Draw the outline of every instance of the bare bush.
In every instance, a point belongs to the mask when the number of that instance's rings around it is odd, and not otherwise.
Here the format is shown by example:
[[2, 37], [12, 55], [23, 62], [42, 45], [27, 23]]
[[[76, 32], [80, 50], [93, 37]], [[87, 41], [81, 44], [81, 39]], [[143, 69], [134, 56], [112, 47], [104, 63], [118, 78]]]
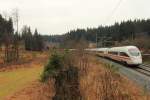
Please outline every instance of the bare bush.
[[[134, 93], [135, 91], [133, 87], [132, 89], [128, 87], [132, 86], [130, 85], [128, 86], [124, 84], [130, 84], [126, 81], [128, 80], [121, 79], [124, 78], [118, 74], [117, 71], [119, 69], [114, 68], [114, 66], [108, 65], [104, 65], [97, 62], [94, 57], [88, 56], [89, 61], [88, 62], [89, 67], [86, 67], [86, 71], [84, 70], [80, 70], [80, 88], [81, 94], [83, 98], [83, 100], [140, 100], [139, 97], [143, 97], [140, 95], [140, 91], [139, 93]], [[87, 74], [84, 73], [86, 72]], [[133, 89], [133, 91], [131, 90]], [[104, 67], [105, 66], [107, 67]]]
[[52, 54], [50, 58], [49, 63], [45, 66], [44, 71], [41, 78], [42, 78], [42, 81], [45, 82], [50, 78], [53, 78], [55, 81], [55, 86], [54, 84], [55, 90], [56, 92], [54, 98], [53, 96], [53, 100], [81, 100], [81, 97], [79, 89], [79, 84], [78, 80], [79, 76], [78, 72], [78, 68], [76, 67], [75, 66], [73, 60], [74, 62], [74, 58], [69, 52], [65, 51], [67, 52], [60, 53], [54, 52], [54, 54]]
[[137, 37], [133, 40], [128, 39], [120, 43], [116, 43], [115, 47], [116, 46], [121, 46], [130, 45], [134, 45], [138, 47], [142, 50], [144, 51], [142, 52], [148, 52], [146, 53], [150, 52], [149, 49], [150, 51], [150, 40], [148, 36], [141, 36]]
[[47, 82], [42, 84], [41, 88], [37, 91], [40, 91], [36, 93], [38, 94], [30, 99], [32, 100], [52, 100], [53, 96], [54, 98], [55, 92], [55, 87], [54, 89], [55, 80], [51, 78], [49, 78]]
[[81, 100], [81, 96], [80, 94], [79, 87], [78, 76], [79, 78], [78, 73], [78, 69], [75, 67], [71, 67], [67, 70], [62, 72], [57, 76], [55, 78], [56, 82], [55, 80], [55, 85], [56, 93], [54, 97], [53, 96], [53, 100]]
[[120, 75], [115, 73], [115, 70], [112, 65], [105, 65], [107, 68], [108, 69], [103, 72], [105, 73], [101, 75], [100, 78], [101, 87], [99, 87], [100, 91], [101, 96], [100, 94], [99, 96], [100, 100], [131, 100], [131, 98], [129, 94], [123, 94], [123, 93], [120, 88], [120, 82], [119, 84]]
[[84, 51], [78, 50], [74, 51], [66, 51], [63, 56], [62, 59], [63, 59], [61, 65], [62, 66], [60, 71], [55, 77], [55, 89], [56, 93], [54, 97], [53, 96], [53, 100], [137, 100], [138, 97], [140, 97], [142, 96], [133, 92], [129, 92], [128, 89], [130, 90], [130, 88], [129, 87], [124, 85], [125, 84], [129, 84], [117, 73], [117, 69], [113, 66], [109, 65], [105, 65], [96, 60], [93, 56], [89, 55]]

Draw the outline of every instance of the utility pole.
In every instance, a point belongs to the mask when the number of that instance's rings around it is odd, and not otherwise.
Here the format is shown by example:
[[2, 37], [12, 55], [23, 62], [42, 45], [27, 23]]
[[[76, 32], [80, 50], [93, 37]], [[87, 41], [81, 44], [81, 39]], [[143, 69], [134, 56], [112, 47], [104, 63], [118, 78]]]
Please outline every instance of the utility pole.
[[97, 49], [99, 47], [103, 48], [101, 47], [106, 47], [108, 43], [111, 44], [115, 41], [110, 40], [112, 39], [112, 37], [102, 36], [98, 36], [96, 32], [96, 45]]
[[99, 43], [100, 43], [100, 47], [104, 46], [103, 45], [102, 41], [103, 43], [103, 37], [102, 36], [98, 36], [97, 32], [96, 34], [96, 47], [98, 48], [99, 47]]
[[98, 47], [97, 40], [97, 32], [96, 35], [96, 49]]

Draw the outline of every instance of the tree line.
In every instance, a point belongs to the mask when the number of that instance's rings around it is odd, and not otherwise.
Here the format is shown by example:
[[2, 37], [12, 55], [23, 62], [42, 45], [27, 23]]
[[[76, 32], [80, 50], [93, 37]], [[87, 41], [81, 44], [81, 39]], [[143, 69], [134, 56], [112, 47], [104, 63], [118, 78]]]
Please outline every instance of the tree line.
[[27, 26], [23, 26], [21, 33], [14, 32], [14, 28], [12, 19], [11, 16], [8, 20], [2, 17], [2, 15], [0, 15], [0, 42], [1, 46], [3, 44], [5, 44], [9, 42], [11, 43], [16, 42], [16, 40], [20, 41], [24, 41], [25, 48], [26, 50], [41, 51], [43, 49], [44, 45], [43, 39], [41, 35], [38, 32], [36, 28], [34, 33], [31, 32], [31, 28]]
[[44, 40], [45, 41], [53, 43], [58, 43], [62, 42], [63, 39], [63, 35], [44, 35], [42, 36]]
[[6, 62], [10, 62], [15, 60], [16, 62], [19, 58], [19, 54], [20, 48], [18, 47], [23, 46], [24, 46], [26, 50], [35, 51], [42, 51], [44, 47], [44, 44], [42, 36], [38, 33], [37, 29], [35, 29], [34, 35], [31, 31], [30, 27], [24, 26], [21, 32], [19, 33], [18, 31], [14, 31], [14, 28], [13, 23], [14, 25], [13, 19], [12, 17], [6, 18], [4, 18], [0, 13], [0, 45], [1, 51], [4, 51], [4, 61]]
[[32, 34], [30, 27], [26, 26], [24, 26], [22, 30], [22, 40], [24, 41], [25, 49], [31, 51], [42, 51], [44, 47], [44, 42], [42, 37], [38, 32], [36, 28], [33, 35], [33, 32]]
[[[14, 31], [13, 27], [13, 23], [12, 18], [9, 18], [8, 20], [2, 17], [2, 15], [0, 15], [0, 45], [2, 45], [2, 43], [6, 43], [7, 38], [9, 37], [12, 38], [13, 36]], [[8, 41], [7, 42], [8, 42], [12, 41], [10, 40]]]
[[146, 33], [142, 35], [144, 35], [148, 34], [149, 37], [150, 35], [150, 19], [144, 20], [146, 19], [141, 20], [137, 19], [135, 20], [133, 20], [123, 21], [119, 23], [116, 23], [112, 25], [108, 26], [102, 26], [102, 25], [97, 28], [92, 28], [82, 29], [72, 30], [63, 35], [63, 46], [64, 46], [70, 43], [71, 42], [66, 42], [69, 41], [76, 41], [76, 42], [80, 40], [81, 39], [83, 39], [89, 42], [89, 41], [92, 42], [96, 42], [96, 36], [99, 37], [111, 37], [110, 41], [116, 41], [120, 42], [124, 41], [128, 39], [130, 39], [134, 40], [138, 35], [139, 34], [143, 32], [144, 33]]
[[19, 36], [17, 32], [14, 32], [13, 24], [13, 20], [12, 17], [10, 17], [7, 19], [8, 18], [3, 18], [2, 14], [1, 16], [0, 14], [0, 47], [2, 52], [4, 49], [4, 61], [6, 62], [15, 61], [13, 60], [17, 61], [19, 58], [19, 45], [18, 47], [19, 43]]

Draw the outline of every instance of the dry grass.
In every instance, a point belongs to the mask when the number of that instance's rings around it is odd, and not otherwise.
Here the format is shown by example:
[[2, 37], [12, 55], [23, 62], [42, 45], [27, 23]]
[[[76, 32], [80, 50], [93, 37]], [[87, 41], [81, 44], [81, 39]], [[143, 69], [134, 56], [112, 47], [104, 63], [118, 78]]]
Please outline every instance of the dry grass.
[[[70, 56], [67, 56], [66, 61], [64, 64], [65, 65], [72, 65], [78, 68], [79, 70], [79, 85], [78, 87], [80, 91], [81, 97], [82, 95], [82, 100], [149, 100], [149, 97], [147, 93], [145, 93], [137, 86], [125, 77], [117, 73], [117, 70], [115, 70], [109, 66], [105, 67], [105, 65], [101, 62], [97, 60], [94, 56], [88, 55], [82, 51], [78, 51], [76, 52], [72, 52]], [[48, 83], [41, 83], [38, 81], [37, 80], [33, 82], [34, 83], [30, 85], [25, 88], [21, 91], [16, 92], [14, 95], [10, 96], [11, 97], [6, 100], [53, 100], [53, 98], [56, 94], [55, 93], [55, 80], [51, 78], [46, 82]], [[36, 55], [37, 58], [39, 56], [37, 55]], [[36, 56], [34, 55], [33, 53], [33, 56]], [[38, 63], [37, 59], [36, 60]]]
[[118, 71], [110, 67], [105, 67], [106, 65], [97, 60], [92, 56], [85, 55], [85, 57], [81, 57], [80, 60], [79, 60], [82, 66], [80, 66], [80, 87], [81, 95], [83, 96], [83, 100], [149, 100], [149, 96], [147, 94], [143, 94], [143, 92], [140, 88], [123, 76], [122, 76], [116, 72]]
[[22, 51], [22, 53], [20, 55], [20, 60], [16, 62], [6, 63], [6, 64], [4, 63], [0, 63], [0, 72], [6, 71], [10, 70], [11, 71], [14, 69], [25, 67], [31, 67], [29, 66], [27, 65], [29, 64], [34, 64], [32, 65], [37, 64], [37, 65], [40, 64], [42, 65], [44, 63], [40, 63], [43, 62], [47, 61], [48, 56], [48, 52], [44, 52], [38, 53], [40, 52], [34, 52]]
[[[31, 56], [33, 55], [32, 54], [31, 52], [29, 55], [30, 56], [32, 57], [32, 60], [30, 58], [26, 59], [29, 60], [29, 61], [21, 63], [13, 63], [6, 65], [4, 66], [6, 67], [1, 67], [0, 70], [0, 99], [4, 98], [6, 96], [14, 93], [18, 91], [19, 91], [32, 83], [32, 81], [38, 81], [40, 79], [40, 75], [42, 71], [43, 67], [42, 66], [46, 63], [47, 59], [47, 54], [45, 53], [38, 54], [38, 52], [35, 58]], [[29, 96], [30, 95], [26, 95], [27, 99]], [[12, 98], [9, 99], [12, 100], [13, 96], [12, 95]], [[37, 89], [39, 89], [38, 86]], [[18, 92], [17, 94], [19, 94]], [[22, 100], [21, 98], [20, 100]]]
[[30, 65], [33, 67], [29, 68], [21, 68], [11, 71], [0, 72], [0, 78], [1, 80], [0, 85], [1, 83], [0, 88], [0, 98], [4, 98], [3, 97], [15, 92], [19, 90], [29, 84], [34, 80], [38, 80], [40, 75], [41, 70], [42, 72], [42, 67], [38, 65]]
[[25, 88], [20, 91], [19, 91], [14, 94], [7, 97], [6, 100], [52, 100], [52, 96], [53, 97], [55, 93], [54, 90], [55, 92], [54, 87], [54, 81], [55, 80], [51, 79], [46, 83], [43, 83], [45, 84], [38, 82], [40, 81], [35, 81], [31, 83], [33, 84], [31, 84]]

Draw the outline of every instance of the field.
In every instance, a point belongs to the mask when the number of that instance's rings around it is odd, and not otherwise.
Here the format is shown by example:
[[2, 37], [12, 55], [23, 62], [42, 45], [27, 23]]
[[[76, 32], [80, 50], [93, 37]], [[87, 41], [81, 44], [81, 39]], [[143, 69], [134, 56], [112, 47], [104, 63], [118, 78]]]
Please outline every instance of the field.
[[39, 79], [40, 73], [42, 71], [42, 67], [38, 66], [31, 68], [25, 68], [17, 69], [12, 71], [0, 72], [0, 91], [1, 89], [0, 94], [0, 99], [4, 99], [2, 98], [4, 97], [18, 91], [19, 90], [25, 87], [33, 81]]
[[45, 64], [47, 57], [48, 56], [44, 53], [30, 52], [24, 52], [24, 55], [22, 56], [23, 60], [19, 62], [15, 63], [14, 62], [9, 64], [0, 64], [3, 66], [0, 69], [0, 100], [2, 100], [7, 96], [11, 95], [16, 92], [24, 88], [30, 84], [34, 81], [36, 81], [40, 79], [40, 75], [42, 71], [43, 67], [44, 63]]
[[[148, 95], [142, 90], [137, 86], [135, 84], [126, 78], [127, 78], [117, 73], [117, 69], [114, 69], [108, 66], [108, 65], [103, 64], [104, 63], [96, 59], [93, 55], [86, 55], [82, 57], [82, 54], [74, 53], [70, 55], [65, 57], [65, 62], [61, 63], [64, 64], [65, 66], [71, 65], [74, 66], [75, 64], [76, 68], [80, 69], [78, 71], [78, 79], [76, 75], [74, 75], [72, 72], [70, 77], [73, 77], [71, 78], [71, 81], [75, 82], [75, 84], [73, 84], [73, 87], [75, 86], [76, 83], [76, 88], [72, 88], [71, 91], [69, 90], [68, 85], [69, 85], [69, 87], [72, 87], [72, 84], [67, 82], [65, 83], [67, 86], [60, 86], [58, 85], [58, 87], [56, 86], [57, 82], [62, 81], [62, 82], [65, 82], [65, 77], [64, 80], [56, 80], [60, 78], [51, 78], [47, 82], [41, 82], [41, 75], [43, 71], [43, 68], [47, 64], [47, 61], [48, 61], [48, 55], [50, 55], [47, 52], [41, 53], [40, 52], [26, 52], [26, 53], [24, 53], [24, 61], [22, 61], [22, 63], [13, 63], [8, 65], [4, 65], [5, 67], [0, 68], [0, 100], [53, 100], [53, 97], [56, 97], [58, 92], [59, 93], [59, 88], [61, 90], [62, 87], [63, 89], [67, 89], [67, 91], [70, 91], [69, 94], [67, 92], [67, 94], [64, 91], [65, 95], [68, 95], [74, 91], [78, 92], [76, 93], [74, 98], [77, 97], [77, 94], [80, 95], [80, 97], [82, 97], [82, 100], [104, 100], [104, 98], [114, 98], [112, 100], [148, 100]], [[64, 74], [60, 75], [61, 78]], [[63, 52], [60, 53], [61, 55]], [[62, 97], [63, 97], [63, 94], [62, 94]], [[78, 100], [78, 99], [75, 99], [75, 100]], [[72, 90], [72, 89], [74, 89], [74, 90]], [[63, 66], [63, 65], [60, 65]], [[66, 81], [68, 80], [68, 79]]]

